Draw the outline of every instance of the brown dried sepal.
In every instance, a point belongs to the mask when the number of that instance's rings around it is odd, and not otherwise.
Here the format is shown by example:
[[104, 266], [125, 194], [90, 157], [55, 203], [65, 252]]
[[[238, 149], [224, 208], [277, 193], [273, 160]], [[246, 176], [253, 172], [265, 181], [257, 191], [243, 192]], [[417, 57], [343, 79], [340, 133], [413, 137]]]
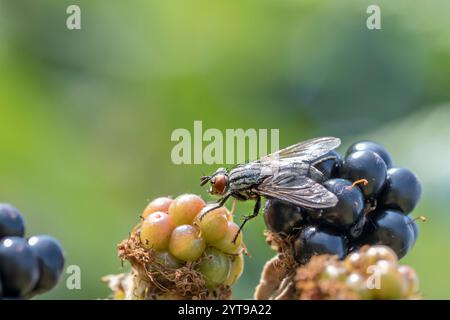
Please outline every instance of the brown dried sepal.
[[278, 261], [276, 262], [277, 268], [281, 269], [292, 270], [296, 268], [298, 264], [295, 260], [292, 245], [293, 240], [291, 236], [285, 236], [275, 233], [266, 230], [265, 234], [267, 243], [276, 251], [278, 252]]
[[293, 279], [295, 274], [295, 270], [298, 265], [294, 258], [292, 247], [292, 240], [291, 238], [267, 231], [265, 233], [267, 243], [275, 250], [279, 253], [266, 263], [262, 273], [260, 282], [255, 291], [254, 298], [257, 300], [270, 300], [274, 299], [278, 300], [285, 299], [294, 299], [294, 288]]

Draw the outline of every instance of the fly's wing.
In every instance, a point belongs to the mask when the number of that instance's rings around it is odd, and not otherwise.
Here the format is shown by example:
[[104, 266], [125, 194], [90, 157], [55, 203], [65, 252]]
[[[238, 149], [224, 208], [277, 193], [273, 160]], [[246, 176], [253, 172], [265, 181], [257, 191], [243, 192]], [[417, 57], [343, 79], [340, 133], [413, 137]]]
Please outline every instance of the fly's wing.
[[341, 142], [339, 138], [331, 137], [322, 137], [320, 138], [316, 138], [304, 141], [286, 148], [265, 156], [260, 159], [261, 162], [267, 162], [285, 159], [292, 159], [296, 161], [310, 161], [314, 160], [339, 146]]
[[307, 177], [289, 174], [279, 174], [281, 175], [269, 176], [263, 182], [256, 187], [256, 191], [262, 195], [279, 199], [301, 207], [312, 208], [326, 208], [333, 207], [337, 204], [338, 200], [336, 196], [322, 185]]

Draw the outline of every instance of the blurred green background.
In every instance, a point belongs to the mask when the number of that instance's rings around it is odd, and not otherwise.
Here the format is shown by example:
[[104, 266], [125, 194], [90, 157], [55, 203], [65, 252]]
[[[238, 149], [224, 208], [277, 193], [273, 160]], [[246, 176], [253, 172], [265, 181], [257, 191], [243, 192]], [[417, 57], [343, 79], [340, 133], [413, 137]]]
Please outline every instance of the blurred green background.
[[[177, 128], [192, 129], [194, 120], [202, 120], [204, 128], [279, 128], [281, 147], [315, 136], [336, 135], [343, 139], [342, 151], [355, 140], [369, 138], [384, 144], [392, 153], [396, 164], [414, 170], [423, 182], [423, 200], [412, 216], [426, 215], [429, 221], [420, 224], [420, 239], [404, 261], [417, 269], [424, 298], [450, 299], [450, 216], [448, 208], [450, 189], [450, 36], [450, 1], [376, 1], [381, 8], [382, 30], [371, 31], [366, 28], [366, 8], [375, 1], [253, 0], [239, 1], [176, 0], [166, 1], [132, 0], [59, 1], [55, 0], [0, 0], [0, 201], [13, 203], [26, 215], [28, 234], [48, 233], [60, 239], [67, 253], [67, 265], [80, 265], [82, 274], [82, 290], [66, 290], [65, 276], [58, 288], [39, 298], [92, 299], [108, 297], [109, 291], [99, 280], [103, 275], [122, 271], [115, 245], [128, 234], [148, 200], [161, 195], [176, 195], [186, 192], [208, 195], [197, 185], [200, 174], [215, 170], [217, 166], [195, 165], [174, 165], [170, 159], [172, 131]], [[246, 260], [245, 273], [234, 291], [235, 298], [250, 298], [263, 265], [274, 253], [265, 245], [263, 219], [252, 220], [244, 233], [251, 257]], [[66, 27], [66, 8], [70, 3], [81, 6], [82, 30], [69, 31]], [[253, 203], [240, 203], [238, 209], [239, 214], [249, 213]]]

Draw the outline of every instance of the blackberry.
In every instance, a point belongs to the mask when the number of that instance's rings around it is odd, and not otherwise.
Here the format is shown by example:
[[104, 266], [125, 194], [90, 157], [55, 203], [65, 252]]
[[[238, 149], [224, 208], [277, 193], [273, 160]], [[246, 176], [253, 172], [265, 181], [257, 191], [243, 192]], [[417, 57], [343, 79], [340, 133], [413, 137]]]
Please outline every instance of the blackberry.
[[419, 232], [418, 227], [418, 226], [415, 220], [411, 219], [406, 219], [408, 220], [408, 224], [410, 224], [413, 231], [414, 236], [413, 247], [414, 245], [417, 240]]
[[12, 206], [8, 204], [0, 204], [0, 239], [4, 237], [23, 237], [25, 232], [25, 226], [24, 219], [19, 210]]
[[58, 242], [52, 237], [43, 235], [31, 237], [28, 241], [24, 239], [25, 229], [24, 219], [19, 210], [8, 204], [0, 204], [0, 297], [11, 299], [27, 299], [50, 290], [56, 285], [61, 275], [64, 263], [64, 258], [62, 253], [62, 249]]
[[347, 249], [346, 240], [342, 234], [328, 228], [320, 226], [310, 226], [303, 229], [298, 235], [294, 242], [294, 255], [296, 260], [300, 263], [306, 263], [313, 255], [326, 254], [336, 255], [340, 258], [346, 257]]
[[6, 237], [0, 243], [0, 277], [3, 282], [3, 295], [9, 298], [19, 298], [28, 295], [35, 287], [39, 280], [39, 259], [30, 247], [25, 239], [17, 237]]
[[263, 210], [264, 220], [267, 227], [270, 231], [277, 233], [282, 233], [287, 235], [296, 232], [297, 228], [300, 227], [304, 219], [302, 211], [300, 207], [281, 201], [277, 199], [267, 199]]
[[[303, 263], [313, 255], [329, 251], [338, 252], [341, 257], [360, 249], [365, 244], [382, 244], [391, 248], [400, 259], [414, 246], [418, 236], [418, 227], [416, 222], [407, 216], [415, 209], [421, 194], [421, 185], [419, 179], [408, 169], [393, 167], [393, 161], [388, 151], [378, 143], [366, 140], [357, 142], [350, 146], [343, 159], [335, 149], [318, 158], [314, 163], [315, 168], [321, 172], [323, 177], [312, 177], [337, 196], [338, 202], [336, 206], [323, 209], [304, 208], [272, 198], [268, 198], [264, 207], [264, 220], [268, 231], [281, 235], [281, 240], [289, 242], [293, 246], [298, 261]], [[352, 255], [355, 264], [359, 264], [358, 256]], [[332, 248], [332, 241], [336, 241], [336, 247]], [[304, 249], [301, 254], [299, 247]], [[296, 237], [294, 235], [303, 229]]]
[[404, 168], [392, 168], [387, 171], [387, 176], [386, 185], [380, 200], [380, 204], [388, 208], [401, 210], [403, 213], [408, 214], [413, 211], [421, 196], [421, 185], [416, 175], [409, 170]]
[[414, 244], [415, 239], [414, 228], [409, 217], [406, 216], [400, 211], [388, 209], [374, 212], [369, 219], [369, 223], [367, 224], [367, 228], [364, 232], [360, 241], [363, 244], [367, 244], [372, 245], [379, 244], [388, 246], [393, 249], [399, 258], [401, 258], [411, 249]]
[[[318, 158], [315, 162], [319, 163], [315, 165], [315, 168], [319, 170], [321, 172], [323, 176], [323, 180], [331, 179], [332, 178], [336, 177], [337, 174], [339, 169], [342, 164], [342, 160], [341, 156], [337, 151], [333, 150]], [[328, 160], [320, 161], [320, 160], [322, 159], [326, 159]]]
[[388, 168], [392, 167], [392, 160], [390, 155], [388, 151], [381, 145], [375, 142], [367, 140], [363, 141], [360, 141], [355, 143], [349, 147], [346, 153], [346, 156], [358, 151], [370, 151], [375, 153], [381, 157], [385, 163]]
[[63, 250], [59, 242], [53, 237], [46, 235], [40, 235], [38, 236], [34, 236], [28, 239], [28, 245], [36, 256], [39, 263], [39, 279], [33, 291], [33, 294], [43, 293], [50, 290], [56, 286], [63, 271], [65, 258], [64, 257]]
[[378, 195], [385, 183], [387, 174], [387, 168], [385, 163], [379, 155], [370, 151], [356, 151], [358, 152], [351, 153], [346, 157], [342, 165], [340, 173], [341, 177], [353, 181], [360, 181], [364, 179], [367, 183], [359, 186], [366, 198], [372, 198]]
[[320, 218], [323, 222], [335, 227], [345, 230], [349, 228], [357, 222], [363, 213], [365, 201], [362, 193], [359, 188], [353, 187], [351, 181], [343, 179], [332, 179], [327, 181], [323, 184], [328, 190], [335, 194], [338, 199], [338, 202], [336, 206], [331, 208], [323, 209], [320, 214]]

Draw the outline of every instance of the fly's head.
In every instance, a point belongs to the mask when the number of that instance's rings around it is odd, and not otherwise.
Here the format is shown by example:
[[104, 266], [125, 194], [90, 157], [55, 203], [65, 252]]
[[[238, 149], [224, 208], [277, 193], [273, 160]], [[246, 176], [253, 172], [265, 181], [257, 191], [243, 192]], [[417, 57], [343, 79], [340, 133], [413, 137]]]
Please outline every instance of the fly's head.
[[211, 186], [208, 191], [211, 195], [216, 195], [220, 196], [225, 194], [226, 193], [228, 189], [229, 183], [228, 171], [224, 168], [219, 168], [217, 171], [210, 176], [202, 176], [200, 185], [203, 186], [207, 183], [210, 182]]

